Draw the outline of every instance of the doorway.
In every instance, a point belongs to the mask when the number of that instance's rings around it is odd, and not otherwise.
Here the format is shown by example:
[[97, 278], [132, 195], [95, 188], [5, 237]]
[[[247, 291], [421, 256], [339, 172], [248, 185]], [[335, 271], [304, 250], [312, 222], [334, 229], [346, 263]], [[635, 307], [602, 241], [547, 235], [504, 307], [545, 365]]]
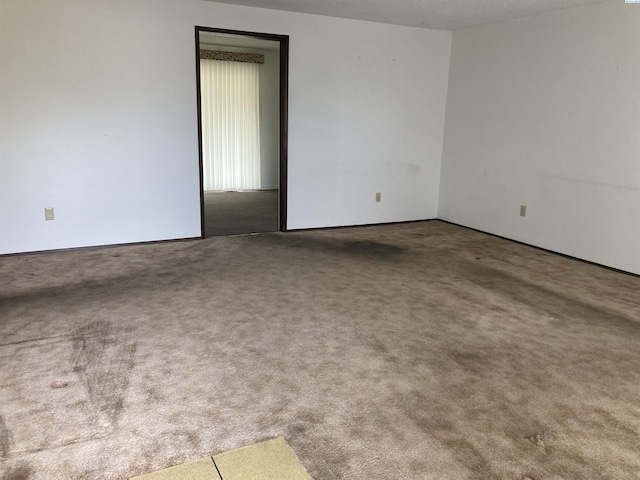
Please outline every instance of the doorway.
[[[287, 231], [287, 132], [288, 76], [288, 36], [202, 27], [195, 27], [199, 158], [201, 205], [201, 238], [219, 235], [245, 234], [274, 231]], [[248, 69], [259, 84], [259, 95], [254, 121], [249, 123], [247, 140], [251, 140], [257, 132], [259, 142], [238, 147], [239, 153], [233, 153], [234, 145], [227, 148], [227, 143], [234, 144], [238, 136], [236, 127], [219, 127], [227, 122], [227, 101], [243, 94], [236, 91], [210, 93], [209, 89], [226, 82], [216, 78], [217, 71], [237, 70], [239, 66], [242, 71]], [[252, 171], [253, 180], [238, 180], [238, 175], [246, 176], [246, 171]], [[257, 90], [247, 102], [252, 105], [258, 95]], [[227, 139], [227, 130], [236, 132], [234, 139]], [[248, 166], [234, 163], [248, 161], [246, 152], [251, 152]], [[260, 65], [242, 65], [234, 62], [248, 62]]]

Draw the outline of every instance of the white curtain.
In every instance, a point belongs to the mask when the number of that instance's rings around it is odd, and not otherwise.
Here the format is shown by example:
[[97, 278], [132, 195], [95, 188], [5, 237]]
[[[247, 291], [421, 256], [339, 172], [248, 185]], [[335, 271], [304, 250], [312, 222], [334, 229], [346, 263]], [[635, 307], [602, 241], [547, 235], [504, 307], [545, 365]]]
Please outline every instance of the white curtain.
[[201, 104], [204, 190], [240, 190], [260, 188], [259, 64], [200, 59], [201, 83]]

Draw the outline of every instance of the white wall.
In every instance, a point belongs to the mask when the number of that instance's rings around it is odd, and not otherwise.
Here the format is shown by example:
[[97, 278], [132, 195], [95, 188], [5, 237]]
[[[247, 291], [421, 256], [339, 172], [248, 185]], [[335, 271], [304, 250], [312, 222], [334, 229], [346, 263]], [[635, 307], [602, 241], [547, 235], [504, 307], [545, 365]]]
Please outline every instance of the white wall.
[[[288, 211], [290, 226], [294, 228], [347, 225], [435, 218], [437, 209], [451, 32], [404, 28], [387, 25], [310, 16], [291, 40], [289, 147], [289, 198]], [[382, 203], [375, 203], [375, 192], [382, 192]]]
[[[200, 235], [194, 25], [290, 35], [289, 184], [289, 229], [432, 218], [437, 213], [438, 185], [451, 33], [227, 5], [197, 0], [56, 0], [0, 0], [0, 245], [2, 253], [191, 237]], [[56, 221], [44, 222], [43, 207], [55, 207]], [[383, 203], [373, 202], [375, 191], [383, 192]]]
[[[440, 218], [577, 257], [640, 274], [640, 55], [640, 5], [627, 5], [616, 1], [454, 32], [439, 208]], [[528, 205], [527, 217], [519, 217], [520, 204]]]

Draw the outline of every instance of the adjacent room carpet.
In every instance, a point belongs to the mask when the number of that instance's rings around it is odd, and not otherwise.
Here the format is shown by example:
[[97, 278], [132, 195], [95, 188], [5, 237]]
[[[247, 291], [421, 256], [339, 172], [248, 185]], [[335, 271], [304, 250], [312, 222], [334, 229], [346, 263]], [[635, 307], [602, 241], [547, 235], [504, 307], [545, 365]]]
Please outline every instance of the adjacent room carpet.
[[278, 190], [261, 190], [259, 191], [227, 192], [214, 192], [208, 191], [204, 192], [205, 230], [205, 237], [257, 233], [274, 232], [279, 230]]
[[427, 479], [482, 480], [639, 479], [640, 472], [640, 279], [436, 221], [398, 225], [211, 238], [203, 240], [2, 257], [0, 267], [0, 479], [124, 479], [282, 436], [314, 480]]

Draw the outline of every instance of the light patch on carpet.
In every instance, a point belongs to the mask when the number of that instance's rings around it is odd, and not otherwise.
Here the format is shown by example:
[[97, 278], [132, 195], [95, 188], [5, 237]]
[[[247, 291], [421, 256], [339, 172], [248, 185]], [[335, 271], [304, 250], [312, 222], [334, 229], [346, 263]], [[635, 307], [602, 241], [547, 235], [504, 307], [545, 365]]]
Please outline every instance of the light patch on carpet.
[[144, 475], [133, 477], [129, 480], [221, 480], [211, 457], [207, 457], [199, 460], [172, 467]]
[[2, 457], [8, 457], [48, 449], [105, 436], [112, 431], [112, 423], [109, 417], [96, 410], [92, 404], [90, 397], [79, 378], [73, 371], [70, 361], [73, 350], [73, 341], [67, 338], [54, 338], [0, 346], [0, 416], [3, 420], [0, 430]]
[[277, 438], [268, 441], [219, 454], [213, 457], [223, 480], [313, 480], [294, 454], [283, 438]]

